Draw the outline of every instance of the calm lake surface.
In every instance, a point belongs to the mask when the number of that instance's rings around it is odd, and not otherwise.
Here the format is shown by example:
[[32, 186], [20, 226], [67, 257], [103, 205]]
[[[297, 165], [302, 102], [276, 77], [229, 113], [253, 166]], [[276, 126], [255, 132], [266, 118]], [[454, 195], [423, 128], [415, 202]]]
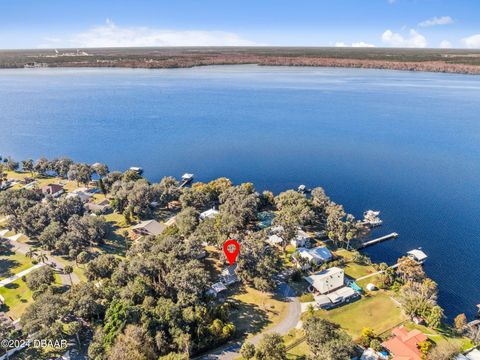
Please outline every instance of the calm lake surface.
[[262, 67], [251, 65], [162, 70], [102, 69], [28, 69], [0, 71], [0, 154], [20, 159], [27, 158], [69, 156], [78, 161], [108, 163], [111, 169], [123, 170], [131, 166], [143, 166], [147, 178], [156, 181], [165, 175], [179, 176], [185, 172], [194, 172], [198, 181], [227, 176], [235, 182], [252, 181], [259, 190], [270, 189], [277, 192], [303, 184], [310, 187], [323, 186], [332, 198], [359, 218], [365, 209], [381, 209], [384, 225], [374, 235], [398, 231], [400, 238], [371, 247], [368, 252], [374, 260], [392, 263], [407, 251], [420, 246], [430, 256], [424, 269], [440, 285], [440, 302], [450, 318], [463, 311], [472, 317], [480, 296], [480, 77], [460, 75], [351, 69]]

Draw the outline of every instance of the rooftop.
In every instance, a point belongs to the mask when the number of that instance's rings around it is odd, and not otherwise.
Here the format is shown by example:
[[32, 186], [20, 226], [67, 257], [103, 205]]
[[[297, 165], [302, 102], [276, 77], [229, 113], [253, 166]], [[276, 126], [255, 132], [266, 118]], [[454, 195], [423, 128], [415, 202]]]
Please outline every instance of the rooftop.
[[393, 337], [386, 341], [381, 344], [387, 349], [394, 355], [392, 360], [421, 360], [421, 353], [417, 346], [421, 342], [427, 340], [427, 336], [420, 331], [416, 330], [408, 331], [405, 327], [401, 326], [392, 330]]

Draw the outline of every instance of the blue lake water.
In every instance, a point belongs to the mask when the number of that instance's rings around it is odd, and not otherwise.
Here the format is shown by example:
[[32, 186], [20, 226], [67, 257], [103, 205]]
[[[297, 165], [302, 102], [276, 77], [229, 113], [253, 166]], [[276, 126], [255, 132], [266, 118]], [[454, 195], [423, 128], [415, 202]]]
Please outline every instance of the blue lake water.
[[70, 156], [78, 161], [108, 163], [112, 169], [125, 169], [131, 166], [143, 166], [147, 177], [155, 181], [166, 175], [179, 176], [185, 172], [194, 172], [198, 181], [227, 176], [235, 182], [252, 181], [260, 191], [267, 188], [277, 192], [303, 184], [310, 186], [323, 186], [331, 197], [358, 217], [367, 209], [381, 209], [384, 225], [376, 234], [398, 231], [400, 238], [371, 247], [368, 252], [375, 261], [393, 262], [407, 251], [420, 246], [430, 256], [424, 269], [440, 285], [440, 302], [450, 317], [464, 311], [471, 317], [480, 298], [480, 77], [460, 75], [351, 69], [260, 67], [251, 65], [162, 70], [102, 69], [28, 69], [0, 71], [0, 154], [21, 158]]

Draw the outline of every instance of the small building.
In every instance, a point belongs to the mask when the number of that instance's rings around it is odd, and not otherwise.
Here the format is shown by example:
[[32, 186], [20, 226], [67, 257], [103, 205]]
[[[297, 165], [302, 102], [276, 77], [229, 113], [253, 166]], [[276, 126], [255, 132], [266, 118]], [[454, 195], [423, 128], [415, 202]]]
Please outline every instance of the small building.
[[322, 263], [330, 261], [333, 257], [332, 253], [328, 249], [328, 248], [324, 246], [320, 246], [310, 249], [302, 248], [298, 248], [297, 251], [299, 257], [303, 258], [308, 260], [309, 264], [313, 264], [318, 265]]
[[215, 297], [217, 297], [219, 293], [223, 292], [223, 291], [227, 290], [227, 288], [222, 282], [218, 282], [214, 284], [213, 284], [207, 293]]
[[344, 270], [337, 267], [333, 267], [328, 269], [321, 271], [309, 276], [305, 277], [305, 279], [315, 290], [321, 294], [326, 294], [340, 288], [344, 286]]
[[294, 239], [291, 240], [291, 243], [295, 248], [304, 247], [309, 243], [310, 239], [310, 238], [306, 232], [300, 229], [299, 229]]
[[382, 346], [385, 348], [393, 355], [392, 360], [421, 360], [422, 358], [420, 350], [418, 348], [418, 344], [422, 342], [427, 340], [427, 336], [420, 331], [415, 329], [416, 330], [407, 331], [409, 330], [402, 326], [396, 328], [392, 330], [393, 337], [389, 339], [382, 343]]
[[407, 254], [408, 257], [416, 261], [421, 264], [421, 263], [425, 262], [425, 260], [429, 257], [420, 249], [413, 249], [415, 250], [408, 251]]
[[204, 220], [208, 218], [212, 218], [216, 217], [219, 213], [219, 211], [214, 208], [212, 208], [210, 209], [205, 211], [200, 214], [200, 220]]
[[47, 185], [42, 187], [41, 190], [42, 194], [46, 196], [49, 195], [56, 198], [57, 197], [58, 197], [64, 193], [64, 189], [63, 185], [59, 184], [49, 184]]
[[377, 287], [372, 283], [368, 283], [366, 286], [367, 290], [369, 291], [373, 291], [377, 290]]
[[364, 213], [364, 224], [365, 224], [371, 227], [376, 227], [382, 225], [383, 221], [379, 218], [380, 212], [380, 211], [369, 210], [365, 212]]
[[155, 236], [159, 235], [165, 230], [166, 226], [162, 224], [161, 224], [155, 220], [146, 220], [148, 221], [143, 221], [140, 223], [132, 227], [132, 231], [136, 234], [140, 236]]

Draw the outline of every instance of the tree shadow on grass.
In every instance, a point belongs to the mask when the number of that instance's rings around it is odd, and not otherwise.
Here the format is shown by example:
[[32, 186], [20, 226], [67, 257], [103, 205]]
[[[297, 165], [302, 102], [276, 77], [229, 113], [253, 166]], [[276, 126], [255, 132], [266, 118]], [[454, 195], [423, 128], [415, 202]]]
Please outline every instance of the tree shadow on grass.
[[237, 329], [237, 333], [241, 336], [247, 336], [247, 334], [255, 334], [259, 332], [271, 323], [271, 322], [268, 318], [267, 310], [261, 309], [259, 306], [239, 301], [235, 299], [231, 299], [227, 302], [233, 307], [230, 313], [230, 319], [235, 325]]
[[4, 277], [7, 278], [15, 274], [11, 271], [16, 267], [20, 265], [18, 261], [6, 258], [7, 259], [0, 259], [0, 277]]
[[16, 289], [20, 287], [20, 285], [16, 283], [11, 283], [4, 286], [4, 287], [11, 290], [14, 289]]

